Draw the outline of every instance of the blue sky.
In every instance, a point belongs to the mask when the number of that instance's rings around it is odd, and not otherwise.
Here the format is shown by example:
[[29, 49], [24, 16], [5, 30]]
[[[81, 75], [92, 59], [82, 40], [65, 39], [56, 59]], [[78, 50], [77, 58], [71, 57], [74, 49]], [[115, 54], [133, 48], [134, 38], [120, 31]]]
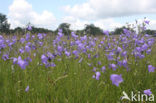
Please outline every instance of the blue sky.
[[[46, 0], [46, 3], [45, 0], [27, 0], [29, 3], [33, 5], [33, 9], [37, 12], [40, 13], [44, 10], [46, 9], [47, 10], [52, 12], [56, 14], [56, 18], [57, 17], [63, 16], [63, 12], [61, 13], [60, 13], [63, 6], [66, 5], [70, 5], [68, 4], [73, 5], [78, 3], [82, 3], [86, 0]], [[8, 8], [13, 2], [13, 0], [0, 0], [1, 4], [0, 2], [0, 12], [3, 13], [8, 14], [9, 11]]]
[[40, 13], [44, 10], [47, 10], [52, 12], [56, 15], [54, 16], [61, 18], [59, 17], [64, 16], [64, 13], [62, 11], [63, 8], [62, 7], [66, 5], [70, 5], [68, 4], [73, 5], [78, 3], [82, 3], [86, 0], [46, 0], [46, 3], [45, 0], [26, 0], [29, 2], [33, 5], [33, 9], [38, 12]]
[[8, 8], [10, 4], [11, 6], [12, 0], [6, 0], [8, 1], [0, 0], [1, 4], [0, 2], [0, 12], [3, 13], [7, 14], [8, 12]]
[[127, 22], [132, 23], [137, 19], [142, 19], [146, 17], [151, 20], [149, 28], [154, 29], [156, 29], [156, 1], [154, 0], [123, 0], [45, 0], [33, 0], [0, 0], [0, 12], [6, 14], [8, 18], [9, 23], [11, 23], [11, 27], [14, 28], [18, 26], [23, 26], [23, 27], [29, 22], [38, 27], [43, 27], [55, 30], [61, 22], [67, 22], [71, 24], [71, 28], [74, 29], [81, 29], [83, 28], [85, 24], [93, 23], [97, 26], [101, 27], [103, 29], [114, 29], [114, 28], [123, 26]]

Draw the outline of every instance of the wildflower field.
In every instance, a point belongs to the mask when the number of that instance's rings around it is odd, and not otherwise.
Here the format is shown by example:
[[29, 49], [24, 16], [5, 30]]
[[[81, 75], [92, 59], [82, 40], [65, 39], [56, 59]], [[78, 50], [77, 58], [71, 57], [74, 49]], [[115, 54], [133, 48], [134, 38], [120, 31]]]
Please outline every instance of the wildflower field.
[[[32, 34], [30, 30], [24, 36], [0, 36], [0, 103], [136, 103], [150, 103], [150, 99], [151, 94], [156, 95], [156, 50], [155, 38], [149, 35], [144, 33], [145, 26], [149, 22], [144, 22], [142, 28], [141, 26], [139, 32], [124, 29], [122, 34], [118, 36], [110, 35], [109, 31], [104, 31], [104, 35], [95, 37], [86, 35], [82, 36], [78, 36], [73, 32], [68, 36], [64, 35], [60, 29], [58, 35], [54, 36], [38, 33], [40, 34]], [[146, 95], [143, 100], [138, 100], [138, 96], [136, 97], [137, 101], [133, 102], [122, 98], [124, 90], [129, 96], [132, 90], [135, 93], [144, 94]], [[154, 103], [156, 102], [152, 101]]]

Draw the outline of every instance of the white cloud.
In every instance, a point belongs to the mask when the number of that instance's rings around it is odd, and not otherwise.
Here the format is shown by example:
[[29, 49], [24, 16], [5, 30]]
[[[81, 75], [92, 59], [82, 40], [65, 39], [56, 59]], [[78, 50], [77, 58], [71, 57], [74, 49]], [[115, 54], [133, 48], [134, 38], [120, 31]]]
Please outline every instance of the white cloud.
[[92, 7], [91, 7], [89, 3], [84, 3], [81, 5], [76, 5], [72, 7], [69, 5], [65, 7], [64, 8], [65, 12], [77, 18], [78, 17], [79, 18], [86, 19], [90, 19], [95, 18], [94, 15], [95, 17], [95, 12]]
[[62, 22], [66, 22], [71, 24], [71, 29], [76, 30], [78, 29], [79, 30], [84, 28], [85, 26], [85, 24], [93, 24], [98, 27], [103, 28], [101, 29], [108, 30], [106, 29], [112, 30], [116, 28], [116, 27], [120, 27], [124, 25], [120, 23], [115, 21], [113, 18], [105, 19], [101, 19], [93, 21], [92, 22], [87, 20], [83, 20], [76, 18], [72, 16], [65, 16], [67, 17], [62, 18]]
[[[137, 23], [136, 25], [136, 21], [131, 22], [127, 23], [131, 25], [131, 28], [133, 24], [135, 26], [138, 25], [142, 25], [142, 23], [146, 20], [150, 21], [148, 26], [148, 24], [146, 24], [146, 28], [149, 29], [156, 30], [156, 20], [147, 18], [145, 19], [137, 19]], [[137, 29], [137, 28], [136, 27], [136, 29]]]
[[[87, 1], [81, 4], [77, 4], [72, 6], [70, 5], [68, 5], [64, 7], [64, 11], [74, 18], [78, 19], [82, 21], [90, 21], [92, 20], [94, 22], [90, 22], [88, 23], [93, 23], [97, 26], [101, 27], [103, 29], [109, 29], [111, 30], [117, 27], [120, 27], [126, 24], [122, 24], [118, 21], [119, 22], [115, 21], [116, 16], [117, 17], [124, 17], [133, 15], [146, 14], [152, 14], [156, 13], [156, 0], [87, 0]], [[151, 25], [147, 27], [151, 29], [156, 29], [156, 20], [151, 20], [150, 24]], [[123, 19], [125, 18], [120, 18]], [[128, 20], [127, 22], [129, 22]]]
[[72, 6], [69, 5], [64, 7], [66, 12], [75, 17], [86, 19], [100, 19], [112, 17], [126, 16], [129, 15], [139, 14], [156, 13], [156, 0], [88, 0], [87, 2], [80, 4], [79, 4]]
[[151, 20], [150, 23], [149, 28], [153, 30], [156, 30], [156, 20]]
[[66, 16], [64, 17], [63, 17], [61, 21], [63, 22], [70, 23], [71, 24], [70, 28], [74, 30], [78, 30], [76, 29], [80, 30], [84, 28], [85, 26], [85, 24], [89, 24], [89, 21], [84, 21], [74, 17], [70, 16]]
[[[26, 26], [27, 22], [28, 24], [29, 22], [38, 27], [42, 27], [46, 28], [53, 29], [53, 30], [57, 28], [60, 23], [66, 22], [71, 24], [71, 29], [75, 30], [79, 29], [79, 30], [84, 28], [85, 26], [85, 24], [91, 24], [91, 23], [95, 24], [95, 26], [101, 27], [103, 29], [112, 29], [116, 26], [121, 26], [121, 24], [116, 22], [112, 19], [104, 19], [96, 20], [91, 22], [90, 20], [84, 20], [80, 18], [76, 18], [75, 16], [66, 16], [61, 18], [63, 19], [56, 19], [52, 13], [48, 11], [44, 11], [40, 14], [39, 14], [33, 10], [32, 5], [25, 0], [14, 0], [12, 4], [9, 7], [9, 15], [8, 13], [9, 18], [10, 19], [8, 19], [11, 24], [11, 28], [14, 28], [18, 26], [22, 26], [22, 27]], [[88, 8], [82, 10], [83, 12], [80, 11], [79, 13], [81, 13], [82, 17], [86, 15], [86, 11], [87, 12], [93, 13], [94, 12], [89, 10], [91, 9], [86, 9]], [[82, 7], [83, 8], [87, 7], [90, 8], [88, 4], [83, 4]], [[76, 6], [74, 10], [73, 8], [73, 12], [75, 9], [75, 12], [77, 8]], [[93, 17], [92, 15], [91, 17]]]
[[40, 14], [39, 14], [32, 9], [32, 5], [30, 4], [25, 0], [14, 0], [12, 4], [9, 7], [8, 20], [11, 24], [11, 28], [14, 28], [18, 26], [22, 26], [22, 27], [29, 23], [29, 22], [38, 27], [43, 27], [51, 29], [55, 29], [56, 28], [55, 23], [56, 25], [56, 19], [52, 13], [48, 11], [44, 11]]
[[108, 30], [113, 30], [118, 27], [122, 27], [124, 25], [120, 23], [115, 21], [113, 18], [109, 18], [107, 19], [101, 19], [94, 22], [95, 26], [97, 26], [105, 30], [110, 29]]
[[[64, 9], [69, 15], [64, 16], [60, 19], [58, 18], [56, 19], [52, 12], [45, 10], [40, 14], [34, 11], [32, 5], [25, 0], [14, 0], [12, 4], [9, 7], [8, 19], [11, 24], [11, 28], [14, 28], [18, 26], [26, 26], [27, 23], [30, 22], [36, 26], [38, 27], [42, 27], [50, 29], [56, 29], [60, 23], [66, 22], [71, 24], [71, 29], [77, 30], [78, 29], [83, 29], [85, 26], [85, 24], [90, 24], [92, 23], [101, 28], [105, 30], [107, 29], [112, 30], [117, 27], [121, 27], [122, 26], [126, 24], [121, 24], [119, 21], [117, 22], [114, 17], [121, 16], [131, 15], [135, 14], [150, 13], [156, 13], [156, 1], [152, 0], [125, 0], [89, 0], [86, 2], [82, 4], [77, 4], [73, 6], [67, 5], [69, 6], [64, 7]], [[151, 20], [149, 28], [154, 29], [156, 29], [156, 20]]]

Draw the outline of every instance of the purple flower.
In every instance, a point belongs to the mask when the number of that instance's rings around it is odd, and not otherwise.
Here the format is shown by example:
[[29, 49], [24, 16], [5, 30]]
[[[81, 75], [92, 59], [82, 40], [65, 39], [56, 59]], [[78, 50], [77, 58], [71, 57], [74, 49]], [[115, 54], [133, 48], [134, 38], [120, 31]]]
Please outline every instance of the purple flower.
[[55, 63], [51, 62], [53, 63], [50, 63], [50, 67], [55, 67], [56, 66]]
[[47, 67], [55, 67], [56, 66], [55, 63], [51, 62], [53, 61], [51, 60], [55, 58], [55, 56], [49, 52], [47, 52], [47, 57], [44, 53], [41, 57], [42, 63]]
[[27, 57], [26, 60], [30, 62], [32, 62], [32, 59], [29, 57]]
[[111, 69], [116, 70], [117, 68], [118, 67], [114, 64], [110, 64], [110, 68], [113, 68]]
[[145, 37], [150, 37], [150, 35], [149, 34], [145, 34]]
[[12, 39], [13, 42], [15, 43], [17, 39], [16, 36], [13, 36]]
[[91, 54], [88, 54], [88, 59], [91, 59]]
[[3, 60], [5, 61], [9, 59], [9, 55], [8, 54], [4, 54], [2, 57]]
[[93, 72], [96, 72], [96, 69], [98, 68], [94, 67], [93, 68]]
[[99, 80], [99, 78], [101, 74], [100, 72], [96, 72], [96, 78], [95, 76], [96, 80]]
[[26, 40], [28, 41], [30, 38], [30, 34], [26, 34]]
[[100, 56], [97, 54], [96, 54], [92, 57], [97, 58]]
[[146, 57], [143, 55], [139, 55], [140, 60], [141, 59]]
[[48, 60], [47, 56], [45, 56], [44, 53], [41, 57], [41, 59], [43, 64], [47, 64], [47, 60]]
[[93, 75], [92, 78], [95, 78], [95, 75]]
[[76, 44], [78, 45], [82, 43], [81, 42], [80, 40], [76, 40], [75, 43]]
[[18, 60], [17, 58], [13, 58], [13, 64], [16, 64]]
[[70, 52], [66, 51], [65, 50], [65, 54], [68, 58], [70, 56]]
[[36, 48], [35, 44], [32, 44], [31, 46], [32, 50], [36, 50], [37, 46]]
[[151, 52], [151, 49], [149, 49], [145, 52], [148, 54], [152, 53]]
[[82, 37], [80, 37], [81, 41], [86, 41], [87, 40], [87, 36], [85, 35]]
[[148, 65], [148, 71], [150, 72], [154, 72], [155, 71], [155, 67], [151, 66], [153, 65]]
[[36, 38], [35, 37], [35, 35], [32, 35], [32, 39]]
[[98, 61], [98, 65], [101, 65], [101, 61]]
[[25, 49], [27, 52], [30, 52], [31, 48], [28, 44], [27, 46], [26, 44]]
[[123, 66], [126, 67], [127, 65], [127, 60], [125, 58], [122, 62]]
[[152, 46], [154, 42], [149, 40], [148, 43], [149, 46]]
[[43, 46], [43, 42], [42, 43], [41, 41], [37, 43], [41, 46]]
[[6, 42], [8, 45], [11, 41], [7, 39]]
[[19, 51], [21, 54], [24, 53], [24, 48], [20, 48]]
[[109, 31], [105, 30], [104, 33], [105, 35], [109, 36]]
[[123, 61], [117, 61], [117, 65], [121, 67], [123, 65]]
[[75, 49], [72, 53], [76, 56], [78, 56], [79, 52], [76, 50]]
[[53, 53], [47, 52], [47, 54], [48, 58], [53, 59], [55, 58], [55, 55], [51, 54]]
[[144, 94], [145, 94], [149, 96], [152, 94], [151, 89], [146, 89], [148, 90], [144, 90]]
[[33, 43], [29, 42], [25, 45], [29, 45], [29, 46]]
[[150, 20], [149, 22], [149, 20], [145, 20], [144, 22], [149, 25]]
[[145, 43], [146, 44], [142, 45], [141, 49], [142, 47], [142, 51], [144, 51], [148, 49], [148, 45]]
[[21, 38], [20, 41], [22, 44], [26, 41], [25, 40], [24, 38]]
[[43, 36], [46, 37], [48, 35], [44, 33], [43, 32]]
[[127, 34], [128, 33], [128, 29], [123, 29], [124, 33]]
[[119, 47], [117, 47], [117, 53], [123, 52], [121, 51], [123, 50]]
[[62, 29], [59, 29], [58, 35], [60, 38], [64, 36], [65, 35], [61, 32], [63, 32]]
[[141, 50], [141, 47], [136, 47], [135, 51], [140, 52], [141, 52], [142, 48]]
[[121, 75], [113, 74], [110, 76], [110, 78], [112, 82], [112, 84], [117, 85], [115, 86], [119, 86], [120, 83], [123, 82], [122, 75], [120, 74]]
[[33, 28], [29, 25], [27, 28], [27, 30], [31, 31], [32, 29]]
[[126, 57], [127, 55], [127, 51], [125, 51], [121, 53], [121, 56]]
[[43, 35], [40, 33], [38, 33], [37, 37], [38, 35], [38, 39], [41, 39], [39, 40], [43, 39]]
[[102, 72], [104, 72], [106, 68], [105, 67], [104, 65], [101, 69]]
[[102, 44], [104, 44], [104, 41], [99, 42]]
[[78, 34], [77, 36], [73, 31], [71, 34], [74, 39], [78, 38]]
[[109, 61], [114, 60], [114, 56], [113, 58], [114, 54], [115, 53], [111, 52], [107, 55], [106, 53], [106, 55]]
[[57, 49], [60, 54], [63, 50], [63, 47], [58, 45]]
[[78, 49], [82, 50], [83, 48], [84, 50], [84, 44], [80, 43], [78, 45]]
[[71, 41], [70, 44], [70, 46], [74, 46], [75, 44], [75, 42]]
[[25, 60], [22, 60], [21, 56], [18, 57], [18, 61], [17, 64], [22, 68], [20, 69], [25, 69], [28, 64], [29, 63]]
[[28, 92], [29, 90], [29, 86], [27, 86], [25, 90], [25, 92]]

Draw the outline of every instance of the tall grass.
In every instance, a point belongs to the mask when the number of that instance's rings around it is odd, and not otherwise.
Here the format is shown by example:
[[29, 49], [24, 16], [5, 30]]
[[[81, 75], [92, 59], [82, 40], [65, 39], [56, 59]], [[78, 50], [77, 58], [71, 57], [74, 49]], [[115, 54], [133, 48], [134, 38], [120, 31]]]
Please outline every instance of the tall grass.
[[[11, 50], [8, 46], [4, 49], [1, 49], [2, 53], [1, 52], [0, 67], [0, 103], [130, 103], [130, 101], [122, 101], [120, 96], [123, 96], [122, 92], [125, 91], [129, 96], [132, 90], [136, 93], [141, 92], [142, 94], [145, 89], [151, 89], [152, 93], [156, 95], [156, 72], [148, 72], [148, 65], [150, 64], [156, 67], [156, 47], [155, 43], [152, 47], [151, 55], [146, 55], [146, 57], [137, 61], [135, 59], [130, 53], [128, 59], [130, 63], [129, 66], [129, 70], [123, 67], [118, 67], [118, 69], [114, 71], [109, 66], [110, 63], [116, 63], [116, 61], [112, 61], [110, 62], [107, 58], [105, 54], [108, 53], [102, 48], [98, 48], [98, 45], [102, 39], [97, 37], [96, 46], [94, 47], [95, 51], [87, 51], [88, 54], [91, 54], [91, 59], [88, 59], [88, 55], [84, 53], [80, 53], [79, 58], [78, 56], [77, 60], [73, 54], [68, 58], [64, 53], [60, 56], [58, 55], [53, 61], [56, 65], [56, 67], [50, 67], [46, 68], [44, 64], [42, 63], [41, 59], [41, 55], [49, 52], [54, 53], [56, 49], [53, 45], [54, 38], [48, 36], [41, 40], [45, 44], [42, 46], [35, 44], [37, 48], [28, 53], [23, 53], [22, 55], [19, 51], [19, 48], [24, 47], [27, 42], [35, 43], [37, 39], [31, 39], [23, 44], [20, 43], [18, 36], [16, 41]], [[22, 56], [23, 59], [29, 56], [32, 60], [26, 68], [27, 69], [21, 69], [19, 65], [13, 63], [12, 59], [3, 60], [2, 57], [4, 53], [9, 53], [9, 58], [14, 57]], [[123, 81], [118, 87], [112, 84], [110, 77], [111, 74], [122, 74]], [[106, 70], [101, 74], [99, 81], [91, 77], [95, 74], [92, 70], [95, 66], [99, 72], [102, 66], [106, 66]], [[74, 39], [66, 40], [68, 37], [64, 37], [61, 41], [66, 41], [67, 45], [65, 45], [67, 49], [72, 51], [77, 48], [69, 46], [71, 41], [74, 41]], [[130, 52], [132, 51], [130, 45], [129, 48], [125, 48]], [[29, 86], [29, 90], [25, 92], [26, 86]], [[94, 57], [97, 53], [99, 57]], [[107, 39], [105, 39], [104, 42], [107, 43]], [[83, 59], [81, 62], [79, 61], [82, 57]], [[101, 64], [97, 64], [100, 60]], [[92, 63], [92, 66], [88, 65]]]

